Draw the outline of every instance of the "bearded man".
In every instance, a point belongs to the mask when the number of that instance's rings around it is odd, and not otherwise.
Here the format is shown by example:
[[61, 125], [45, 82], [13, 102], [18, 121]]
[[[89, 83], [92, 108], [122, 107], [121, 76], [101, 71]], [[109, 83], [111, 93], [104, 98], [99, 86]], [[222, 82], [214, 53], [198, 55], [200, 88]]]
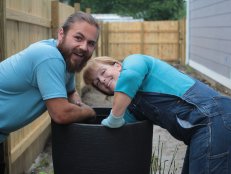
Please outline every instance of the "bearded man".
[[[16, 54], [6, 59], [0, 63], [0, 148], [0, 156], [2, 156], [3, 143], [10, 132], [12, 132], [28, 124], [34, 120], [47, 110], [52, 120], [57, 123], [62, 124], [66, 124], [74, 122], [79, 122], [90, 117], [94, 117], [95, 113], [93, 109], [82, 102], [75, 88], [75, 72], [80, 72], [92, 55], [95, 49], [99, 34], [99, 26], [96, 20], [89, 14], [81, 12], [77, 12], [68, 17], [64, 24], [58, 31], [58, 39], [43, 40], [30, 45], [30, 46]], [[3, 162], [0, 166], [0, 173], [3, 173]], [[2, 161], [0, 158], [0, 164]]]

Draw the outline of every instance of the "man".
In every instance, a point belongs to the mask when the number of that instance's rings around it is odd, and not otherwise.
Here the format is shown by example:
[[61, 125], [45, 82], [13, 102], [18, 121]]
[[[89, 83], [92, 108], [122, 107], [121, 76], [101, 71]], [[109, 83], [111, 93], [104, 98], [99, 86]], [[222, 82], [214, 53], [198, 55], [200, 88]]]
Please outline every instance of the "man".
[[[10, 132], [14, 131], [26, 125], [31, 122], [39, 116], [45, 111], [48, 110], [51, 119], [60, 124], [64, 124], [81, 121], [87, 118], [96, 116], [93, 109], [81, 102], [81, 100], [75, 89], [74, 72], [80, 72], [90, 58], [96, 46], [99, 34], [99, 26], [96, 20], [89, 14], [78, 12], [69, 17], [58, 32], [58, 40], [53, 39], [40, 41], [31, 45], [22, 51], [8, 58], [0, 63], [0, 148]], [[3, 167], [0, 173], [3, 173]]]

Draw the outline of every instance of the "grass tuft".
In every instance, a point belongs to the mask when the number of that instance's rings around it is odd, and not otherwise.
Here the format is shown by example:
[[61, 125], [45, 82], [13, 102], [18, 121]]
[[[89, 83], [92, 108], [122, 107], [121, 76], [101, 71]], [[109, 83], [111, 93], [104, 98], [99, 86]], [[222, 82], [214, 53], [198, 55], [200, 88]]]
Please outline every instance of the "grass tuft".
[[170, 161], [166, 160], [163, 161], [162, 157], [163, 155], [163, 142], [160, 141], [160, 135], [158, 139], [158, 144], [156, 148], [155, 146], [152, 155], [151, 165], [150, 170], [150, 174], [165, 174], [167, 171], [167, 174], [176, 174], [177, 170], [175, 162], [176, 155], [178, 150], [178, 149], [177, 145], [172, 156], [169, 167], [170, 168], [166, 169], [166, 163]]

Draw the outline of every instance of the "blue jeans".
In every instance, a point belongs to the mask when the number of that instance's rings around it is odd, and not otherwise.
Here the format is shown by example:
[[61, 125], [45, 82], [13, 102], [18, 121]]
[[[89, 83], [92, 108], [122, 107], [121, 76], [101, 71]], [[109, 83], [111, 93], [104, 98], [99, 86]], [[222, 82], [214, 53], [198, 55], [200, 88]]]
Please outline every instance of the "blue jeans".
[[184, 141], [188, 146], [183, 167], [182, 174], [231, 174], [231, 98], [224, 97], [206, 85], [198, 81], [194, 86], [189, 89], [181, 98], [166, 94], [143, 92], [139, 92], [132, 101], [128, 109], [138, 120], [147, 119], [160, 126], [168, 130], [170, 134], [179, 140]]
[[209, 118], [209, 123], [205, 126], [197, 130], [191, 139], [191, 142], [188, 147], [186, 153], [182, 174], [231, 174], [231, 113], [230, 109], [231, 105], [230, 99], [221, 97], [215, 97], [215, 100], [219, 106], [221, 115], [216, 116]]

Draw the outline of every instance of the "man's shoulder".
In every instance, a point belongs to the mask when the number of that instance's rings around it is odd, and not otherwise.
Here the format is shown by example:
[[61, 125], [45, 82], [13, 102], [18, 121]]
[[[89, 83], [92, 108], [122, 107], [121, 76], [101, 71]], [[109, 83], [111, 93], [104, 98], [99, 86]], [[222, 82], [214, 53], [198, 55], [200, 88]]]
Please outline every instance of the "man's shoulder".
[[47, 40], [43, 40], [32, 44], [27, 48], [17, 55], [21, 58], [24, 59], [24, 62], [28, 62], [33, 65], [36, 66], [43, 62], [47, 62], [49, 60], [53, 60], [57, 62], [63, 61], [63, 58], [61, 54], [58, 49], [57, 49], [55, 40], [51, 39]]
[[48, 39], [50, 40], [45, 40], [39, 41], [35, 43], [30, 45], [24, 52], [32, 57], [39, 58], [41, 61], [44, 58], [62, 58], [62, 56], [60, 52], [56, 46], [56, 40], [52, 39]]
[[30, 48], [33, 49], [38, 49], [36, 50], [40, 51], [38, 50], [43, 51], [42, 49], [47, 50], [45, 49], [50, 50], [58, 51], [57, 47], [56, 46], [56, 40], [52, 39], [48, 39], [50, 40], [42, 40], [34, 43], [29, 46], [29, 50]]

